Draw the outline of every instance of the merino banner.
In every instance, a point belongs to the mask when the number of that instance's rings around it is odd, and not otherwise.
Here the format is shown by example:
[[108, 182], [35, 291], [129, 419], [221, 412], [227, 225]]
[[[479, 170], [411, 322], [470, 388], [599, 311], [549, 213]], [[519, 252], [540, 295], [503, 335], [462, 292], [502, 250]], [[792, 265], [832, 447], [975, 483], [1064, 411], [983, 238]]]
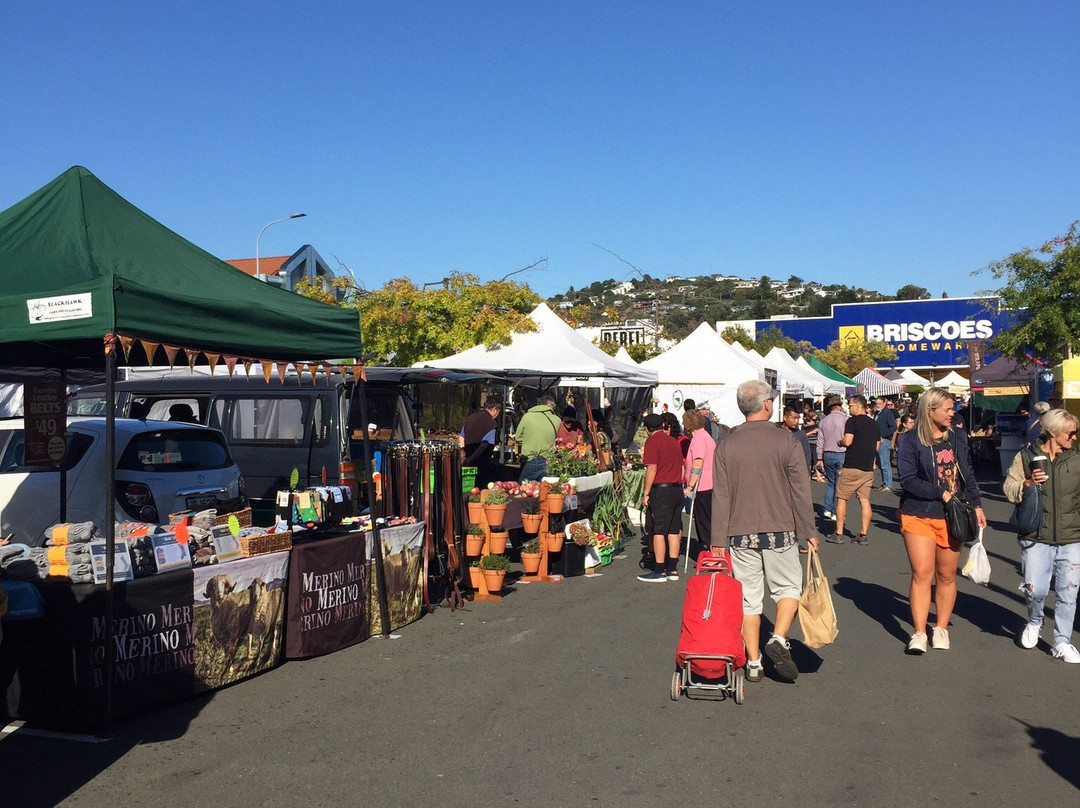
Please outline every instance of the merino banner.
[[286, 654], [287, 658], [301, 658], [326, 654], [365, 640], [369, 635], [367, 609], [369, 594], [366, 534], [354, 533], [312, 542], [294, 544], [289, 579]]

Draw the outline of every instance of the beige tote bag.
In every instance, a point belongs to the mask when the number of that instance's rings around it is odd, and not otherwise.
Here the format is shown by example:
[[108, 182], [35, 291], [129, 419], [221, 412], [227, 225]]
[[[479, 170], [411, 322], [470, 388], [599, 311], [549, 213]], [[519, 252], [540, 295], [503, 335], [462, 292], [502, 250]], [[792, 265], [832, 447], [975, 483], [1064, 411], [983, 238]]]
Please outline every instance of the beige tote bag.
[[810, 545], [807, 561], [805, 586], [799, 601], [798, 614], [805, 642], [808, 647], [817, 648], [831, 644], [838, 635], [838, 627], [829, 584], [823, 573], [818, 550]]

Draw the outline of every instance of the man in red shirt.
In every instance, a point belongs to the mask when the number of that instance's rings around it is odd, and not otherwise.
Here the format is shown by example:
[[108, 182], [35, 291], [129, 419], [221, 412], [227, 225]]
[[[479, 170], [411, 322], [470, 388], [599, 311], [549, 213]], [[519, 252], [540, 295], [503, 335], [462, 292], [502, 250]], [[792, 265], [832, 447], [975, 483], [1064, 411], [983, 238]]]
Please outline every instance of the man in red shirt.
[[643, 503], [648, 513], [647, 522], [652, 524], [652, 545], [655, 558], [655, 568], [650, 572], [638, 576], [638, 580], [646, 582], [678, 581], [677, 565], [681, 542], [683, 497], [683, 456], [677, 440], [664, 431], [662, 417], [656, 413], [645, 416], [643, 422], [649, 436], [643, 447], [642, 459], [646, 467], [643, 498]]

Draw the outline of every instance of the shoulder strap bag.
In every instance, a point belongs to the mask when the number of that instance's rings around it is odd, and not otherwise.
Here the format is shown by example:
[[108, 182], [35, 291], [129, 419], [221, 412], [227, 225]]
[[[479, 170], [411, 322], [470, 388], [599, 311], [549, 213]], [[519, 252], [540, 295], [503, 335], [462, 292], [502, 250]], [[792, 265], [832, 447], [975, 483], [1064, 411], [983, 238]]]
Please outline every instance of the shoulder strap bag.
[[[1010, 518], [1010, 524], [1017, 532], [1019, 536], [1037, 536], [1041, 529], [1043, 512], [1041, 487], [1037, 485], [1023, 487], [1023, 496], [1021, 502], [1016, 504], [1013, 513]], [[1031, 475], [1029, 452], [1024, 448], [1021, 453], [1025, 479], [1030, 479]]]
[[964, 493], [958, 492], [951, 497], [945, 504], [946, 524], [950, 542], [955, 545], [969, 545], [976, 541], [979, 533], [979, 529], [974, 507], [966, 498], [966, 490], [967, 486], [959, 459], [956, 462], [957, 473], [964, 487]]

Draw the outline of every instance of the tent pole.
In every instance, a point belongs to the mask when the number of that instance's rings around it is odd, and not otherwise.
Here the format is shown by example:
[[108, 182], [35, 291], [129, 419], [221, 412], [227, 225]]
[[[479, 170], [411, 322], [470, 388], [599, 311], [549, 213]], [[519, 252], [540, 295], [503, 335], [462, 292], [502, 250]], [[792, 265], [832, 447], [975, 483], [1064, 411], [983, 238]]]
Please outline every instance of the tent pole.
[[106, 406], [105, 429], [105, 499], [106, 599], [106, 615], [104, 639], [105, 645], [105, 729], [112, 725], [114, 714], [113, 692], [115, 667], [114, 626], [115, 500], [115, 394], [116, 358], [118, 342], [106, 346], [105, 365], [105, 392]]
[[[59, 468], [60, 474], [60, 510], [59, 519], [60, 523], [67, 523], [67, 458], [65, 452], [65, 456], [61, 463]], [[66, 369], [60, 368], [60, 383], [64, 393], [64, 417], [66, 426], [67, 412], [67, 398]], [[65, 426], [65, 442], [67, 438]]]
[[367, 467], [366, 482], [366, 492], [369, 504], [369, 513], [371, 521], [372, 550], [374, 554], [376, 579], [379, 595], [378, 601], [383, 639], [388, 638], [390, 634], [388, 599], [380, 529], [376, 513], [376, 504], [373, 477], [375, 472], [373, 452], [368, 425], [368, 415], [366, 391], [366, 382], [362, 376], [355, 381], [358, 394], [362, 426], [365, 463]]

